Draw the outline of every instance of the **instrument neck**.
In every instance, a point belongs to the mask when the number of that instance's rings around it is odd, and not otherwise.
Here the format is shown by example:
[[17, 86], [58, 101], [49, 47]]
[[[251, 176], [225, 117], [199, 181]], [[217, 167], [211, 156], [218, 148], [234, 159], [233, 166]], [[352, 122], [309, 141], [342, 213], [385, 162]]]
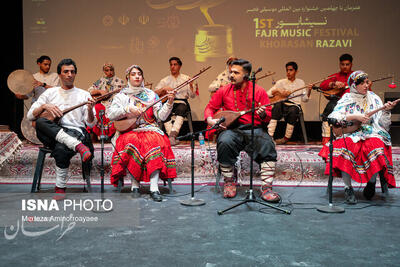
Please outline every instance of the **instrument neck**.
[[[383, 106], [377, 109], [367, 113], [367, 117], [368, 115], [369, 117], [380, 111], [385, 109], [385, 107]], [[400, 101], [400, 97], [398, 100], [397, 98], [394, 102], [393, 100], [393, 103], [396, 104]]]

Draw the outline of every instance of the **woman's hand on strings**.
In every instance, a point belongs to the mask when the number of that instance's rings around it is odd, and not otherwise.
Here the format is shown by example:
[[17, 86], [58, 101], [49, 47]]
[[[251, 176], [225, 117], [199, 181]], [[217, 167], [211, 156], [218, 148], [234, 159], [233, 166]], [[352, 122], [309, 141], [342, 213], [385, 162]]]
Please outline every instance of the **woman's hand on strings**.
[[393, 101], [389, 101], [385, 103], [384, 106], [384, 110], [388, 111], [393, 109], [397, 103], [391, 102]]
[[133, 106], [129, 107], [129, 112], [128, 117], [130, 118], [134, 118], [139, 117], [144, 110], [141, 110], [143, 109], [136, 107], [131, 107]]

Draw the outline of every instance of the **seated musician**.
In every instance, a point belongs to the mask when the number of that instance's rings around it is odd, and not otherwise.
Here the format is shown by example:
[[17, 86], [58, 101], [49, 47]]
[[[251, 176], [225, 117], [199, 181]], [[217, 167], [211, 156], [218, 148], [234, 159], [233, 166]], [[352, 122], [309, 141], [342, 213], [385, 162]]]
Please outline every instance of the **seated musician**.
[[[56, 87], [50, 88], [43, 92], [37, 101], [31, 107], [27, 115], [28, 120], [36, 120], [36, 131], [38, 139], [52, 150], [51, 156], [55, 159], [56, 165], [56, 174], [55, 199], [63, 199], [65, 195], [66, 186], [68, 178], [68, 168], [70, 164], [70, 159], [74, 156], [76, 152], [80, 153], [83, 162], [89, 161], [92, 157], [94, 149], [89, 135], [85, 128], [87, 126], [93, 126], [96, 122], [93, 110], [94, 102], [89, 93], [87, 91], [74, 87], [74, 81], [76, 76], [77, 70], [75, 62], [70, 59], [64, 59], [57, 65], [57, 70], [61, 83], [61, 87]], [[59, 124], [53, 121], [39, 116], [45, 111], [56, 117], [61, 117]], [[87, 101], [88, 104], [75, 109], [63, 115], [62, 111], [68, 108]]]
[[[115, 76], [115, 72], [114, 67], [112, 63], [105, 63], [102, 68], [104, 76], [99, 79], [95, 82], [92, 85], [88, 90], [93, 97], [97, 97], [118, 89], [122, 89], [125, 85], [123, 80]], [[110, 105], [112, 100], [112, 96], [110, 98], [96, 104], [95, 107], [97, 123], [94, 127], [87, 129], [89, 133], [93, 134], [97, 139], [101, 136], [101, 120], [99, 116], [101, 110], [105, 111]], [[113, 123], [105, 116], [103, 116], [103, 123], [104, 135], [111, 137], [115, 134], [115, 129]]]
[[342, 96], [346, 92], [348, 92], [347, 87], [347, 81], [349, 77], [352, 72], [352, 65], [353, 57], [349, 54], [342, 54], [339, 59], [339, 64], [340, 72], [330, 75], [334, 77], [328, 79], [324, 81], [320, 84], [321, 89], [325, 91], [333, 90], [337, 90], [337, 93], [329, 97], [327, 97], [329, 101], [326, 106], [322, 114], [322, 146], [329, 142], [330, 134], [330, 129], [329, 125], [327, 121], [328, 115], [332, 112], [338, 101]]
[[116, 142], [116, 146], [113, 154], [112, 161], [111, 182], [117, 187], [118, 181], [128, 175], [132, 181], [132, 196], [136, 198], [140, 196], [139, 189], [139, 181], [150, 182], [150, 196], [155, 201], [163, 201], [158, 188], [158, 184], [159, 178], [163, 179], [176, 178], [176, 164], [174, 155], [168, 138], [163, 131], [159, 128], [157, 120], [166, 120], [173, 108], [174, 93], [168, 93], [168, 100], [164, 105], [160, 102], [154, 105], [141, 115], [145, 108], [159, 99], [158, 95], [150, 89], [144, 87], [144, 79], [142, 70], [138, 65], [133, 65], [126, 70], [128, 85], [122, 91], [115, 95], [107, 113], [110, 120], [119, 120], [123, 118], [137, 118], [134, 128], [125, 132], [121, 133]]
[[[178, 99], [185, 99], [194, 98], [196, 95], [195, 90], [192, 83], [189, 84], [185, 86], [176, 93], [177, 100], [174, 101], [173, 109], [170, 115], [166, 120], [164, 124], [165, 129], [169, 137], [172, 147], [180, 142], [175, 138], [178, 136], [185, 117], [188, 111], [188, 108], [184, 102]], [[157, 85], [154, 90], [159, 96], [163, 96], [168, 92], [172, 90], [179, 85], [190, 79], [190, 77], [179, 72], [182, 66], [182, 61], [177, 57], [171, 57], [169, 60], [171, 74], [162, 79]], [[174, 123], [172, 123], [171, 117], [176, 114]]]
[[[345, 196], [347, 204], [356, 204], [357, 202], [351, 183], [351, 179], [361, 183], [368, 182], [363, 192], [366, 199], [371, 199], [375, 193], [375, 188], [376, 178], [379, 173], [383, 193], [387, 194], [387, 186], [392, 187], [396, 187], [393, 171], [393, 167], [391, 147], [391, 139], [388, 132], [391, 122], [391, 115], [390, 111], [396, 103], [390, 102], [383, 104], [380, 98], [374, 93], [369, 90], [370, 82], [366, 73], [362, 71], [355, 71], [349, 76], [348, 83], [350, 87], [350, 92], [343, 95], [328, 118], [334, 122], [353, 121], [357, 121], [362, 123], [361, 128], [353, 132], [347, 133], [333, 141], [333, 176], [342, 177], [345, 185]], [[329, 174], [329, 147], [324, 145], [319, 155], [327, 161], [325, 174]], [[384, 109], [370, 116], [368, 113], [382, 107]]]
[[38, 58], [36, 62], [39, 68], [39, 71], [33, 74], [34, 80], [33, 88], [34, 88], [32, 92], [26, 95], [15, 94], [18, 99], [28, 99], [32, 96], [32, 105], [36, 101], [45, 90], [52, 87], [60, 85], [60, 81], [57, 73], [51, 72], [50, 71], [52, 61], [49, 56], [43, 55]]
[[232, 61], [239, 59], [237, 58], [232, 56], [230, 57], [229, 57], [226, 63], [226, 67], [224, 71], [220, 73], [214, 81], [209, 85], [209, 90], [211, 98], [213, 94], [220, 88], [226, 85], [226, 84], [230, 83], [229, 76]]
[[[278, 202], [281, 198], [276, 192], [272, 191], [272, 185], [275, 172], [275, 164], [277, 157], [275, 146], [272, 139], [268, 134], [266, 130], [266, 126], [271, 117], [271, 107], [259, 107], [270, 103], [268, 96], [264, 89], [257, 85], [255, 87], [255, 104], [258, 108], [255, 115], [254, 144], [254, 160], [260, 165], [262, 186], [261, 189], [261, 196], [263, 200], [271, 202]], [[222, 108], [223, 110], [240, 111], [251, 109], [252, 97], [252, 82], [249, 81], [249, 76], [252, 68], [251, 63], [243, 59], [239, 59], [232, 62], [231, 66], [230, 80], [232, 82], [221, 88], [213, 95], [204, 112], [205, 119], [210, 127], [217, 123], [217, 119], [213, 119], [214, 115]], [[219, 134], [217, 138], [217, 157], [220, 165], [220, 169], [224, 179], [224, 198], [231, 198], [236, 196], [236, 183], [233, 178], [234, 166], [241, 149], [249, 153], [253, 148], [249, 147], [251, 132], [251, 113], [248, 113], [238, 118], [236, 124]]]
[[[300, 115], [301, 105], [301, 101], [308, 102], [311, 91], [311, 87], [303, 90], [304, 95], [300, 98], [293, 98], [289, 100], [275, 104], [272, 109], [272, 117], [269, 123], [268, 128], [268, 132], [271, 137], [273, 137], [277, 126], [278, 121], [283, 117], [287, 123], [286, 128], [285, 134], [283, 138], [275, 140], [277, 145], [284, 144], [288, 142], [292, 136], [295, 124], [298, 120]], [[292, 95], [290, 92], [306, 86], [303, 80], [296, 78], [298, 67], [297, 63], [292, 61], [293, 62], [289, 62], [285, 65], [287, 78], [285, 79], [278, 80], [274, 86], [267, 92], [269, 97], [271, 97], [278, 91], [287, 96]]]

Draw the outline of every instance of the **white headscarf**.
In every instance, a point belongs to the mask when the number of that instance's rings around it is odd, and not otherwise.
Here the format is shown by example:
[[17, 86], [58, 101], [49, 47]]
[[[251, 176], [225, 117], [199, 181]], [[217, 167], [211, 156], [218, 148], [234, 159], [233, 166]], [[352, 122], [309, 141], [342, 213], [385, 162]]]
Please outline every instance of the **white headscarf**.
[[[144, 78], [142, 69], [137, 65], [131, 65], [130, 67], [126, 69], [127, 84], [128, 86], [126, 89], [126, 93], [136, 95], [140, 94], [145, 89], [144, 84]], [[143, 78], [141, 85], [138, 87], [132, 86], [130, 83], [129, 75], [134, 68], [138, 69], [141, 73]]]

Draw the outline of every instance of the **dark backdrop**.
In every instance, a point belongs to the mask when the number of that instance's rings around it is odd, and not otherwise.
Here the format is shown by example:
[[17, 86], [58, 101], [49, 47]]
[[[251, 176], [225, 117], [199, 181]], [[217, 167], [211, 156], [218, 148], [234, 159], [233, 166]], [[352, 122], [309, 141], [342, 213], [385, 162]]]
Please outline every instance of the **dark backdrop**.
[[0, 125], [9, 125], [11, 130], [16, 132], [22, 137], [20, 130], [20, 122], [23, 116], [23, 101], [16, 99], [13, 93], [7, 88], [7, 76], [14, 70], [23, 68], [23, 29], [22, 6], [22, 0], [16, 0], [7, 2], [7, 8], [2, 8], [2, 16], [4, 25], [2, 28], [2, 43], [0, 80], [1, 84], [0, 111]]

